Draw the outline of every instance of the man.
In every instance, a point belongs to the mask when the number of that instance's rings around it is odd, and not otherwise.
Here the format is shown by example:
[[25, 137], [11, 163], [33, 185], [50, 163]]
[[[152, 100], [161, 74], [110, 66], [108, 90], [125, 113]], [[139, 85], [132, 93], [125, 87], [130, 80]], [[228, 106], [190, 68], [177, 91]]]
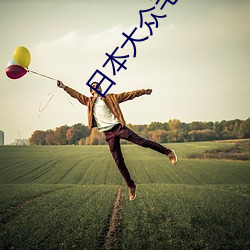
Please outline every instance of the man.
[[[171, 163], [174, 166], [177, 162], [177, 157], [174, 151], [164, 147], [158, 143], [142, 138], [125, 126], [126, 124], [121, 110], [119, 104], [125, 101], [131, 100], [144, 94], [149, 95], [152, 93], [152, 89], [130, 91], [119, 94], [107, 94], [105, 98], [102, 97], [90, 87], [90, 91], [93, 97], [88, 97], [63, 84], [61, 81], [57, 81], [58, 87], [62, 88], [70, 95], [74, 98], [78, 99], [79, 102], [88, 107], [88, 120], [89, 130], [96, 126], [99, 131], [104, 133], [112, 155], [117, 166], [129, 188], [129, 198], [132, 202], [136, 197], [136, 186], [133, 180], [131, 179], [130, 174], [126, 166], [121, 150], [120, 139], [124, 139], [134, 143], [143, 147], [146, 147], [168, 156]], [[101, 93], [102, 93], [102, 89], [97, 82], [93, 82], [91, 86]]]

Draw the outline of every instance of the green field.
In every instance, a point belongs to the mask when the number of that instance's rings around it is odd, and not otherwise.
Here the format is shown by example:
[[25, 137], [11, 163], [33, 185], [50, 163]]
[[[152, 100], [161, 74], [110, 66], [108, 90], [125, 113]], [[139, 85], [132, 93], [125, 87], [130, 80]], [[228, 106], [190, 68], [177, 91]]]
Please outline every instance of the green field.
[[112, 245], [112, 249], [242, 249], [250, 249], [250, 161], [212, 160], [202, 160], [188, 159], [184, 156], [190, 153], [197, 153], [212, 149], [230, 147], [233, 143], [225, 142], [199, 142], [197, 143], [188, 143], [168, 144], [167, 146], [175, 149], [179, 157], [179, 163], [175, 166], [171, 166], [166, 156], [161, 155], [153, 151], [133, 145], [122, 145], [124, 157], [131, 174], [138, 186], [138, 192], [136, 200], [131, 203], [128, 199], [128, 191], [106, 145], [102, 146], [32, 146], [21, 147], [9, 146], [0, 147], [0, 249], [105, 249], [105, 238], [119, 187], [122, 186], [119, 217], [117, 222]]

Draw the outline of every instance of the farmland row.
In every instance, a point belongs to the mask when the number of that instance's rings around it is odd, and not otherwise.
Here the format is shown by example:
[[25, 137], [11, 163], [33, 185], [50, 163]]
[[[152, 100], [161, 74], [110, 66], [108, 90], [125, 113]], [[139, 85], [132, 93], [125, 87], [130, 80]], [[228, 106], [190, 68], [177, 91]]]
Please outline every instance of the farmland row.
[[[116, 236], [115, 241], [111, 242], [113, 249], [196, 249], [248, 249], [250, 245], [250, 232], [249, 228], [250, 220], [249, 208], [250, 204], [250, 185], [197, 185], [175, 184], [141, 184], [138, 188], [138, 198], [132, 202], [128, 201], [128, 193], [124, 186], [121, 198], [120, 212], [116, 222], [118, 227], [115, 232]], [[6, 193], [17, 192], [16, 197], [21, 193], [22, 199], [18, 202], [25, 205], [19, 206], [13, 196], [12, 202], [15, 206], [0, 223], [0, 249], [74, 249], [100, 249], [104, 246], [106, 231], [110, 221], [113, 204], [116, 199], [119, 185], [58, 185], [28, 184], [15, 184], [14, 192], [11, 185], [4, 185]], [[24, 194], [29, 185], [36, 196], [32, 202], [28, 203], [22, 202], [28, 197]], [[29, 200], [33, 199], [30, 192]]]
[[[44, 189], [51, 189], [52, 192], [42, 193], [31, 202], [27, 203], [22, 202], [23, 205], [18, 205], [7, 213], [3, 214], [0, 224], [0, 249], [41, 249], [50, 247], [52, 249], [70, 249], [75, 248], [100, 249], [104, 243], [104, 237], [111, 213], [113, 205], [117, 192], [119, 186], [111, 185], [100, 185], [78, 186], [80, 185], [62, 187], [56, 190], [55, 185], [38, 184], [33, 186], [33, 193], [37, 189], [39, 194], [42, 185]], [[23, 194], [25, 189], [21, 183], [18, 190]], [[9, 191], [6, 186], [5, 190], [10, 193], [12, 189], [9, 185]]]
[[133, 178], [138, 186], [137, 199], [132, 202], [128, 201], [128, 190], [124, 183], [119, 200], [119, 211], [115, 220], [115, 231], [111, 232], [115, 237], [109, 241], [104, 239], [111, 226], [115, 208], [114, 204], [117, 199], [117, 192], [122, 182], [121, 176], [106, 146], [76, 147], [71, 146], [19, 147], [0, 147], [0, 249], [101, 249], [105, 246], [112, 244], [112, 249], [250, 249], [250, 223], [250, 181], [249, 162], [217, 160], [193, 160], [184, 158], [186, 153], [193, 152], [201, 152], [207, 149], [230, 146], [227, 144], [219, 144], [215, 142], [195, 143], [169, 145], [174, 147], [179, 157], [179, 162], [177, 166], [171, 166], [166, 156], [161, 155], [153, 151], [133, 145], [124, 145], [123, 150], [127, 165]]
[[169, 184], [160, 184], [144, 185], [139, 185], [138, 192], [138, 199], [132, 203], [124, 199], [122, 217], [120, 221], [121, 225], [119, 241], [117, 244], [117, 249], [250, 249], [250, 214], [249, 210], [250, 206], [250, 185], [210, 185], [206, 186]]
[[[25, 183], [56, 184], [78, 184], [82, 185], [93, 184], [97, 185], [101, 184], [120, 185], [122, 178], [106, 146], [80, 147], [54, 147], [0, 147], [0, 183], [4, 184]], [[123, 150], [125, 159], [132, 176], [136, 183], [143, 184], [149, 183], [205, 185], [208, 184], [228, 184], [249, 183], [250, 176], [249, 167], [249, 162], [216, 160], [193, 160], [182, 158], [184, 148], [184, 144], [176, 144], [175, 148], [179, 155], [179, 162], [177, 166], [171, 166], [166, 156], [160, 154], [156, 152], [133, 145], [127, 145], [123, 146]], [[205, 145], [209, 148], [218, 144], [214, 143], [201, 144], [203, 145], [199, 149], [204, 149]], [[192, 148], [200, 144], [191, 144]]]

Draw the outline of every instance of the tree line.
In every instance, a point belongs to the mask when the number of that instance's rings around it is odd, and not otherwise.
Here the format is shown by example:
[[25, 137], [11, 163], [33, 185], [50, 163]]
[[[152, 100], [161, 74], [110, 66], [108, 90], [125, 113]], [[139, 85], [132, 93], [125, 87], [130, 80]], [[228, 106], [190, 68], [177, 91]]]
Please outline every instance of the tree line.
[[[153, 122], [148, 125], [135, 125], [129, 124], [126, 126], [144, 138], [155, 141], [159, 143], [182, 142], [207, 141], [214, 140], [239, 139], [250, 138], [250, 118], [244, 120], [237, 119], [228, 121], [205, 122], [197, 121], [189, 123], [182, 122], [177, 119], [172, 119], [167, 122]], [[46, 131], [38, 130], [34, 131], [29, 140], [30, 145], [100, 145], [106, 143], [105, 138], [103, 133], [99, 133], [96, 128], [90, 131], [84, 124], [79, 123], [72, 126], [63, 125], [54, 129], [50, 129]], [[127, 143], [125, 140], [121, 143]]]

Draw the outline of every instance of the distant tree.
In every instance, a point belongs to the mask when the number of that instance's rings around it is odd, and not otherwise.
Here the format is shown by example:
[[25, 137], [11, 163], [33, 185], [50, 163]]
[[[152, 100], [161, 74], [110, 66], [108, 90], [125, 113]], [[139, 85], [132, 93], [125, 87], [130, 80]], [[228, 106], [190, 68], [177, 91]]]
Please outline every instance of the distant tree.
[[[151, 139], [150, 135], [149, 131], [150, 132], [148, 129], [148, 125], [137, 125], [127, 124], [126, 126], [134, 132], [138, 134], [140, 136], [146, 139]], [[125, 144], [128, 142], [123, 140], [122, 143]]]
[[105, 138], [104, 134], [99, 132], [97, 128], [93, 128], [91, 131], [91, 132], [90, 136], [86, 139], [86, 143], [87, 143], [91, 145], [99, 145], [97, 144], [101, 145], [105, 144], [106, 141]]
[[238, 127], [238, 122], [241, 120], [232, 120], [226, 121], [224, 120], [220, 122], [220, 126], [219, 139], [234, 139], [238, 138], [239, 135], [237, 131], [239, 126]]
[[234, 138], [240, 138], [240, 128], [242, 121], [238, 119], [237, 118], [234, 122], [233, 132]]
[[184, 123], [183, 122], [181, 126], [182, 128], [182, 138], [184, 142], [189, 141], [188, 132], [190, 131], [189, 126], [189, 124]]
[[216, 134], [213, 130], [209, 129], [205, 129], [201, 130], [193, 130], [188, 133], [190, 140], [191, 141], [207, 141], [216, 139]]
[[246, 119], [248, 120], [242, 122], [240, 125], [239, 131], [240, 135], [240, 138], [250, 138], [250, 118]]
[[[128, 124], [127, 126], [137, 134], [146, 139], [150, 139], [159, 142], [172, 142], [195, 141], [199, 141], [219, 139], [223, 139], [250, 138], [250, 117], [244, 121], [238, 119], [227, 121], [224, 120], [220, 122], [198, 122], [184, 123], [177, 119], [171, 119], [168, 123], [154, 122], [148, 125], [136, 125]], [[88, 144], [105, 144], [106, 142], [103, 133], [99, 133], [97, 129], [92, 129], [91, 134], [87, 126], [79, 123], [69, 127], [66, 125], [58, 127], [54, 130], [50, 129], [46, 131], [36, 130], [34, 132], [29, 140], [31, 145], [54, 145], [77, 144], [81, 145]], [[122, 143], [127, 143], [124, 139]]]
[[84, 124], [78, 123], [79, 124], [75, 124], [73, 127], [75, 131], [76, 135], [76, 142], [82, 138], [84, 138], [84, 139], [88, 136], [90, 135], [90, 131], [87, 125], [86, 127]]
[[191, 122], [189, 125], [190, 131], [201, 130], [204, 128], [204, 124], [202, 122], [194, 121], [195, 122]]
[[133, 125], [130, 123], [126, 125], [127, 127], [136, 133], [137, 133], [136, 127], [137, 129], [136, 125]]
[[60, 145], [65, 145], [69, 144], [67, 142], [66, 134], [69, 127], [66, 125], [58, 127], [55, 130], [55, 134], [57, 143], [55, 144]]
[[56, 136], [55, 131], [50, 129], [51, 130], [48, 130], [44, 133], [46, 133], [45, 136], [46, 145], [55, 145], [57, 144], [57, 140]]
[[204, 141], [208, 141], [217, 139], [216, 138], [216, 133], [211, 129], [204, 129], [200, 131], [201, 136], [201, 140]]
[[83, 145], [87, 144], [86, 141], [87, 140], [83, 138], [78, 141], [78, 145]]
[[217, 121], [216, 121], [213, 126], [213, 131], [215, 132], [217, 140], [218, 139], [220, 139], [220, 135], [222, 128], [221, 130], [221, 126], [219, 122]]
[[46, 144], [45, 137], [46, 133], [45, 131], [37, 130], [36, 131], [35, 130], [29, 139], [29, 143], [32, 145], [44, 145]]
[[67, 130], [66, 134], [66, 138], [68, 142], [69, 145], [75, 144], [76, 138], [75, 140], [76, 134], [76, 132], [73, 127], [71, 127]]
[[80, 123], [74, 125], [69, 128], [68, 129], [66, 133], [66, 138], [68, 142], [68, 144], [78, 144], [80, 140], [82, 144], [83, 140], [80, 139], [87, 139], [85, 138], [90, 135], [90, 131], [89, 131], [88, 127]]
[[167, 141], [170, 142], [179, 142], [183, 141], [183, 138], [184, 132], [182, 128], [182, 123], [177, 119], [172, 119], [171, 121], [170, 119], [168, 123], [169, 129], [167, 137]]
[[150, 132], [152, 140], [159, 143], [163, 143], [167, 142], [167, 131], [158, 129], [159, 130], [152, 131]]
[[139, 135], [144, 138], [147, 139], [151, 139], [148, 128], [147, 129], [147, 125], [145, 125], [143, 130], [139, 132]]
[[180, 120], [178, 119], [171, 119], [173, 120], [169, 120], [168, 125], [170, 131], [173, 130], [182, 130], [182, 124]]
[[144, 129], [147, 129], [147, 125], [143, 124], [145, 125], [134, 125], [134, 127], [135, 127], [137, 132], [140, 133], [146, 130]]
[[149, 124], [147, 128], [149, 131], [162, 130], [168, 130], [168, 126], [167, 123], [155, 122], [151, 122], [151, 124]]

